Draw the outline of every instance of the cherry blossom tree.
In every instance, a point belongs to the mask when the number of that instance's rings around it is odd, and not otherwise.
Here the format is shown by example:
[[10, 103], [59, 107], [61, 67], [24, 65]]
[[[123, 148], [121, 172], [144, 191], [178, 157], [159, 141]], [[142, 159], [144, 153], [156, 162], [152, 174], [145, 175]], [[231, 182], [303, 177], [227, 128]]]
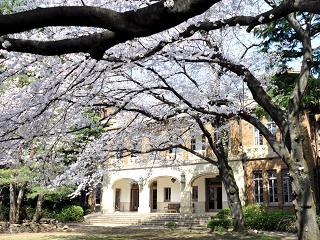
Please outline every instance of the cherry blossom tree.
[[[274, 1], [251, 1], [167, 0], [157, 1], [150, 0], [132, 1], [71, 1], [51, 1], [29, 1], [26, 6], [15, 8], [18, 13], [0, 15], [1, 70], [0, 121], [1, 163], [14, 163], [19, 157], [19, 143], [39, 138], [46, 140], [46, 146], [71, 144], [77, 131], [86, 128], [94, 128], [99, 125], [107, 126], [113, 116], [131, 112], [131, 120], [122, 124], [130, 126], [131, 132], [138, 118], [147, 117], [158, 123], [184, 113], [191, 119], [187, 125], [204, 133], [219, 162], [219, 153], [205, 126], [210, 125], [224, 132], [220, 120], [240, 116], [258, 128], [273, 149], [285, 162], [293, 179], [294, 203], [296, 213], [299, 239], [314, 239], [320, 237], [315, 208], [308, 175], [309, 171], [303, 157], [302, 139], [299, 127], [299, 106], [309, 77], [312, 60], [312, 51], [309, 33], [312, 18], [320, 12], [318, 1], [304, 1], [298, 0], [280, 1], [278, 6]], [[263, 64], [255, 59], [258, 55], [247, 54], [252, 50], [251, 34], [244, 35], [245, 27], [248, 33], [255, 27], [275, 20], [285, 16], [298, 35], [304, 50], [300, 77], [289, 101], [287, 112], [278, 107], [265, 92], [267, 75], [263, 75]], [[99, 177], [108, 166], [107, 160], [112, 152], [106, 148], [112, 139], [105, 134], [97, 141], [84, 144], [76, 162], [67, 166], [64, 173], [52, 179], [48, 188], [71, 180], [73, 174], [80, 185]], [[242, 94], [237, 91], [242, 80], [258, 104], [262, 106], [276, 123], [285, 137], [285, 143], [278, 143], [268, 129], [252, 114], [252, 110], [234, 102]], [[87, 110], [94, 107], [113, 107], [116, 111], [97, 121], [91, 121], [86, 114]], [[295, 11], [307, 12], [308, 20], [303, 27], [295, 20]], [[171, 137], [169, 146], [157, 150], [167, 150], [174, 148], [187, 148], [180, 141], [174, 142]], [[241, 43], [243, 51], [235, 50], [231, 46], [240, 46], [235, 43]], [[58, 154], [53, 161], [63, 161], [63, 157]], [[267, 3], [273, 7], [264, 10], [262, 3]], [[233, 38], [223, 33], [235, 31]], [[131, 146], [124, 146], [126, 150], [137, 151]], [[215, 164], [221, 168], [228, 169], [228, 165]], [[220, 43], [230, 41], [229, 47]], [[124, 130], [118, 134], [129, 133]]]

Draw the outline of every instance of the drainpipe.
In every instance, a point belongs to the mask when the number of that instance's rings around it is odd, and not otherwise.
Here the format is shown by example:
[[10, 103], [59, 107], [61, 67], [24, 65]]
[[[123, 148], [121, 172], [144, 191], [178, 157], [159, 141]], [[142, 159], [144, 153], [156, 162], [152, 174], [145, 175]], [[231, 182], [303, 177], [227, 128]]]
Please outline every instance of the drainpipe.
[[247, 156], [245, 152], [243, 152], [242, 159], [244, 174], [244, 196], [245, 206], [249, 205], [248, 204], [247, 188], [247, 166], [246, 164]]
[[248, 204], [247, 187], [247, 168], [246, 164], [247, 156], [244, 150], [242, 139], [242, 121], [240, 116], [239, 121], [239, 131], [240, 145], [242, 152], [242, 162], [244, 174], [244, 198], [245, 206], [249, 205]]

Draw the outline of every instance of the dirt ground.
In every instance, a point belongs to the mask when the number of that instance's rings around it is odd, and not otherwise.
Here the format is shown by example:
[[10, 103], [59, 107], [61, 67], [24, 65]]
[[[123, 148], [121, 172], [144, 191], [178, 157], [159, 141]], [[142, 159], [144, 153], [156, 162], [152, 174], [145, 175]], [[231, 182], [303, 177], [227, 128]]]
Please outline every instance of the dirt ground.
[[121, 227], [99, 226], [91, 226], [78, 224], [80, 225], [71, 225], [68, 230], [64, 232], [59, 232], [29, 233], [7, 234], [0, 234], [0, 240], [66, 240], [87, 240], [114, 239], [118, 240], [137, 239], [163, 240], [176, 239], [198, 239], [204, 240], [208, 239], [223, 240], [231, 239], [234, 240], [270, 240], [291, 239], [295, 238], [286, 238], [282, 236], [276, 236], [271, 237], [264, 234], [237, 234], [230, 232], [211, 232], [204, 230], [200, 230], [178, 229], [174, 230], [161, 228], [155, 229], [132, 227]]

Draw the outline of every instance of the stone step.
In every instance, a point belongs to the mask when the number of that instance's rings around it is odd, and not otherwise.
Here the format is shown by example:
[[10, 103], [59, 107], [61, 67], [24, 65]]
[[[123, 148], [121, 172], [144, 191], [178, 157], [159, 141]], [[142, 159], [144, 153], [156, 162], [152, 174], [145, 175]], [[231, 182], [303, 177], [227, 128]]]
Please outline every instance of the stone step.
[[205, 227], [207, 222], [214, 214], [192, 214], [190, 215], [186, 214], [172, 213], [168, 214], [164, 213], [154, 214], [133, 214], [119, 213], [109, 214], [111, 213], [105, 214], [98, 214], [96, 213], [91, 216], [89, 215], [85, 217], [85, 222], [90, 223], [102, 223], [106, 224], [127, 225], [131, 225], [154, 226], [163, 226], [169, 222], [175, 222], [179, 226], [189, 226], [191, 225], [195, 227]]

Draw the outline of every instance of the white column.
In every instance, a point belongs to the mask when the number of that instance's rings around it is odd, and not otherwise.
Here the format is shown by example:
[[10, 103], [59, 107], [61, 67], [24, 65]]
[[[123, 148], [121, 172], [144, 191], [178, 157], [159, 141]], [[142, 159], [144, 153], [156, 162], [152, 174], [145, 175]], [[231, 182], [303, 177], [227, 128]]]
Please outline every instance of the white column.
[[110, 177], [106, 174], [103, 178], [103, 187], [102, 194], [101, 211], [104, 213], [112, 213], [115, 211], [114, 208], [114, 190], [112, 187], [112, 185]]
[[139, 214], [143, 214], [150, 213], [150, 188], [146, 185], [142, 186], [139, 186], [139, 203], [138, 212]]
[[180, 213], [185, 214], [192, 214], [193, 212], [193, 208], [191, 204], [191, 186], [189, 182], [185, 183], [182, 183], [181, 186], [181, 198], [180, 209]]

